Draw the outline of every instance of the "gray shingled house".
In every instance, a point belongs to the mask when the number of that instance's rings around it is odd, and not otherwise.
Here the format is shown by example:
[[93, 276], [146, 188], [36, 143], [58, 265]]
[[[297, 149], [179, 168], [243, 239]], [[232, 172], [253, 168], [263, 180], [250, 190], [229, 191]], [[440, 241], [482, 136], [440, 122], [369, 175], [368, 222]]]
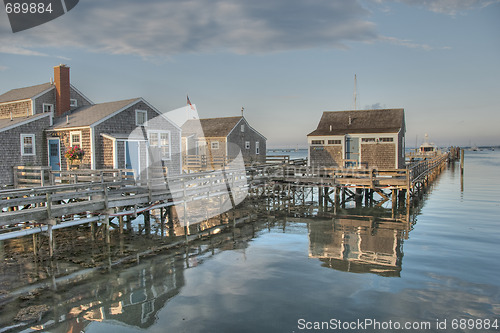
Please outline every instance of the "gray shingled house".
[[375, 110], [331, 111], [324, 112], [316, 130], [308, 134], [309, 158], [309, 165], [314, 166], [374, 168], [383, 169], [405, 168], [405, 124], [404, 109], [377, 109]]
[[243, 158], [246, 164], [250, 164], [254, 162], [265, 162], [266, 158], [266, 138], [248, 124], [247, 120], [242, 116], [228, 117], [197, 119], [188, 120], [182, 126], [182, 138], [183, 156], [185, 161], [184, 165], [188, 166], [190, 161], [196, 160], [209, 166], [215, 167], [232, 160], [241, 152]]
[[156, 150], [163, 166], [172, 174], [180, 173], [181, 167], [180, 143], [181, 139], [180, 128], [142, 98], [106, 103], [95, 104], [70, 84], [69, 67], [62, 65], [54, 67], [54, 82], [12, 90], [0, 96], [0, 139], [2, 143], [2, 159], [0, 163], [0, 185], [11, 185], [13, 181], [12, 167], [17, 166], [50, 166], [54, 170], [64, 170], [70, 168], [64, 156], [65, 152], [69, 147], [77, 145], [83, 148], [85, 155], [79, 167], [95, 169], [112, 168], [134, 168], [138, 174], [149, 166], [149, 151]]

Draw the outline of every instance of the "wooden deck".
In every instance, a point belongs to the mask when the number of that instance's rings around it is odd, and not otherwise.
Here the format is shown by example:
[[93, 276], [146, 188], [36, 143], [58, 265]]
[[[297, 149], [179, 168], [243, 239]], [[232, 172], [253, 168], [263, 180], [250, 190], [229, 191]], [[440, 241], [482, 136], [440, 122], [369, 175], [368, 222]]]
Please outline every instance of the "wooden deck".
[[[393, 200], [396, 195], [394, 191], [402, 191], [406, 198], [408, 205], [411, 198], [420, 192], [444, 166], [449, 155], [443, 154], [434, 158], [409, 165], [406, 169], [390, 169], [384, 170], [349, 168], [338, 169], [310, 167], [285, 163], [249, 167], [245, 170], [224, 170], [193, 173], [175, 177], [150, 179], [142, 182], [135, 181], [129, 170], [88, 170], [81, 173], [59, 172], [59, 183], [54, 176], [48, 178], [42, 175], [51, 173], [45, 170], [37, 175], [28, 175], [45, 181], [44, 186], [0, 191], [0, 240], [26, 235], [26, 228], [58, 226], [57, 228], [92, 222], [109, 223], [109, 218], [126, 215], [136, 215], [156, 208], [181, 207], [193, 202], [223, 196], [226, 202], [218, 202], [224, 209], [233, 207], [248, 195], [261, 196], [265, 189], [279, 184], [282, 191], [290, 191], [291, 187], [304, 186], [324, 188], [320, 193], [320, 200], [327, 197], [333, 188], [337, 197], [341, 188], [343, 196], [351, 187], [357, 190], [375, 191], [388, 200], [388, 196], [383, 190], [392, 190]], [[212, 201], [206, 201], [206, 205], [212, 205]]]

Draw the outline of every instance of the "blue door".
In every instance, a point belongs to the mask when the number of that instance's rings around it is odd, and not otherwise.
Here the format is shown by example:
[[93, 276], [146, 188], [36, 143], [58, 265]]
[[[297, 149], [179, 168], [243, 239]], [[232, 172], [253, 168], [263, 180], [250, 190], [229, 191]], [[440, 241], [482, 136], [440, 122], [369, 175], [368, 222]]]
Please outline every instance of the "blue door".
[[52, 170], [58, 171], [61, 170], [60, 161], [60, 146], [59, 139], [49, 139], [48, 142], [49, 161], [49, 165], [50, 165]]
[[128, 169], [133, 169], [135, 174], [135, 178], [138, 178], [140, 169], [139, 156], [139, 142], [135, 141], [126, 141], [125, 144], [125, 168]]
[[346, 147], [345, 151], [346, 157], [346, 163], [345, 167], [355, 167], [359, 165], [360, 159], [359, 161], [360, 156], [359, 151], [359, 139], [360, 138], [347, 136], [346, 139]]

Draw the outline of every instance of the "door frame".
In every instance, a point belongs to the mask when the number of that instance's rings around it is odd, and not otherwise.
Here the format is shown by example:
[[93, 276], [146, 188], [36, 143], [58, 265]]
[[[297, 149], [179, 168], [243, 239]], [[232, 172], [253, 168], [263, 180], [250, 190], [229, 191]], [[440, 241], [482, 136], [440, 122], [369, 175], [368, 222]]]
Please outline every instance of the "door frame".
[[61, 162], [61, 141], [59, 137], [53, 137], [51, 138], [47, 138], [47, 150], [48, 166], [52, 167], [50, 159], [50, 140], [57, 140], [58, 142], [58, 147], [59, 165], [59, 170], [54, 170], [57, 171], [61, 171], [62, 169]]
[[129, 142], [133, 142], [137, 143], [137, 160], [138, 164], [136, 172], [134, 172], [135, 176], [135, 179], [138, 179], [140, 174], [141, 168], [141, 147], [140, 142], [142, 142], [145, 140], [123, 140], [124, 144], [124, 164], [125, 162], [124, 168], [127, 169], [127, 162], [128, 146]]

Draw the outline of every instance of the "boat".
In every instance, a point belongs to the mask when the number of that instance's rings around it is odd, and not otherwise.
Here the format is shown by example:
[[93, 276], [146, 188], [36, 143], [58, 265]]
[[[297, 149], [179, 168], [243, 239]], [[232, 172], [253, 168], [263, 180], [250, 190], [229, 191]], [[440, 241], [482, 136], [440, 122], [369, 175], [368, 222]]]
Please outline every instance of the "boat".
[[433, 156], [437, 154], [439, 149], [438, 148], [434, 143], [430, 143], [429, 140], [428, 134], [426, 132], [424, 142], [421, 144], [418, 150], [418, 154], [424, 156], [424, 157]]

